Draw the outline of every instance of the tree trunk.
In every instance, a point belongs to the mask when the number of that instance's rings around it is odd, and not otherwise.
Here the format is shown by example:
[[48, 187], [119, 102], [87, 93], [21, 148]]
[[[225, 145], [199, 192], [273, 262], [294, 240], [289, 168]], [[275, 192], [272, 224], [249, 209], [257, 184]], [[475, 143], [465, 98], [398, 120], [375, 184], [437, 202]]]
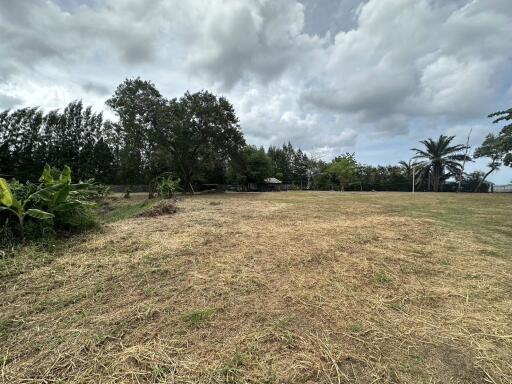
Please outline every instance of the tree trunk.
[[486, 179], [495, 169], [493, 166], [490, 171], [486, 173], [482, 179], [480, 181], [477, 186], [474, 190], [473, 192], [475, 193], [478, 192], [478, 191], [483, 183]]
[[434, 177], [433, 184], [433, 191], [435, 192], [439, 192], [439, 186], [440, 182], [441, 174], [439, 167], [436, 165], [434, 166], [434, 170], [433, 179]]

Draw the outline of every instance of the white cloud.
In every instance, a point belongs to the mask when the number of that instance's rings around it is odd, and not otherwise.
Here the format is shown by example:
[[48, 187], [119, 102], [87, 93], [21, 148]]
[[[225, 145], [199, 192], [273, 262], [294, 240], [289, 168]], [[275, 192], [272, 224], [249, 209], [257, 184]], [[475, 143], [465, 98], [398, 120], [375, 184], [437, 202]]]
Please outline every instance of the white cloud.
[[418, 140], [457, 128], [457, 132], [465, 132], [470, 125], [498, 130], [486, 121], [485, 114], [512, 105], [512, 7], [509, 0], [338, 0], [324, 3], [307, 0], [152, 0], [26, 0], [0, 2], [0, 109], [21, 105], [39, 105], [46, 109], [61, 107], [78, 97], [100, 109], [105, 99], [125, 77], [140, 76], [153, 81], [167, 97], [179, 96], [187, 90], [209, 89], [223, 94], [235, 104], [249, 143], [278, 145], [289, 140], [307, 150], [333, 154], [356, 149], [362, 158], [374, 160], [377, 152], [383, 154], [380, 162], [390, 162], [410, 156], [408, 150]]
[[364, 119], [375, 119], [396, 114], [403, 114], [408, 117], [451, 115], [460, 118], [468, 118], [485, 115], [500, 96], [497, 82], [510, 81], [508, 77], [512, 56], [512, 41], [509, 37], [512, 33], [512, 7], [503, 5], [509, 1], [474, 1], [462, 7], [456, 7], [450, 3], [441, 5], [425, 0], [373, 0], [361, 7], [357, 29], [338, 33], [326, 66], [322, 83], [305, 91], [303, 99], [318, 106], [340, 112], [359, 114]]

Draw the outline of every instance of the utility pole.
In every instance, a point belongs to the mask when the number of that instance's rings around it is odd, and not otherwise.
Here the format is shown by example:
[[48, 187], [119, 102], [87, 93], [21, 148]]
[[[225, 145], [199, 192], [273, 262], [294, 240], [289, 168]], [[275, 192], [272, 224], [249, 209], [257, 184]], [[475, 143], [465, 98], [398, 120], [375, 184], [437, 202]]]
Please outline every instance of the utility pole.
[[415, 167], [413, 163], [412, 168], [412, 193], [415, 193]]
[[467, 138], [465, 153], [465, 154], [462, 165], [461, 172], [459, 176], [457, 192], [461, 192], [461, 185], [464, 172], [465, 165], [468, 151], [469, 149], [469, 144], [470, 136], [472, 132], [472, 128], [471, 128]]

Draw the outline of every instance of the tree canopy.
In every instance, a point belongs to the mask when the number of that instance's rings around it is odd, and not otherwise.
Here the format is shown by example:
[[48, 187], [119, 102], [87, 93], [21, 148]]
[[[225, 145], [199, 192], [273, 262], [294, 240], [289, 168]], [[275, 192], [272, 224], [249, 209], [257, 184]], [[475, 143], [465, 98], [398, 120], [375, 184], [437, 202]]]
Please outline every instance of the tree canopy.
[[[63, 109], [44, 112], [36, 107], [0, 112], [0, 177], [15, 177], [23, 181], [27, 180], [36, 181], [41, 168], [48, 163], [60, 168], [70, 166], [78, 180], [93, 178], [101, 182], [112, 184], [146, 184], [163, 174], [171, 174], [180, 179], [182, 190], [192, 191], [204, 184], [236, 184], [242, 189], [249, 183], [263, 184], [266, 178], [275, 177], [293, 188], [304, 189], [379, 190], [411, 191], [413, 171], [418, 176], [416, 190], [451, 190], [448, 181], [450, 177], [463, 179], [461, 162], [471, 159], [462, 152], [467, 146], [453, 143], [454, 137], [442, 135], [437, 138], [420, 141], [423, 147], [413, 149], [415, 155], [412, 161], [400, 162], [396, 165], [376, 166], [359, 163], [353, 154], [347, 153], [327, 162], [315, 159], [289, 142], [283, 145], [257, 148], [246, 144], [234, 107], [227, 99], [205, 90], [193, 93], [187, 92], [181, 97], [169, 99], [162, 95], [152, 82], [134, 78], [123, 81], [105, 103], [117, 116], [116, 121], [104, 120], [102, 113], [97, 113], [77, 99]], [[474, 153], [474, 158], [489, 158], [489, 169], [485, 172], [468, 175], [465, 189], [482, 190], [488, 176], [502, 165], [512, 165], [512, 109], [491, 114], [494, 123], [507, 122], [498, 134], [489, 134]]]
[[462, 166], [461, 163], [464, 159], [469, 160], [471, 158], [460, 152], [467, 148], [462, 144], [451, 145], [451, 143], [455, 137], [451, 136], [440, 135], [437, 141], [431, 138], [419, 142], [424, 145], [424, 149], [413, 148], [416, 154], [413, 159], [421, 160], [416, 164], [420, 171], [419, 182], [428, 175], [431, 175], [433, 191], [438, 192], [441, 183], [449, 178], [460, 174]]

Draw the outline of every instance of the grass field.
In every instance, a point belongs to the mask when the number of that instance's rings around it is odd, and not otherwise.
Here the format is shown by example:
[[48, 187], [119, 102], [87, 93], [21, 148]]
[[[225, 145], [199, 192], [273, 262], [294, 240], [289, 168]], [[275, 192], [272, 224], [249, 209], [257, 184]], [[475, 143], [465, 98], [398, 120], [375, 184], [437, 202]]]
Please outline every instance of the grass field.
[[57, 243], [55, 249], [27, 246], [14, 257], [0, 261], [0, 376], [3, 383], [452, 383], [512, 383], [512, 195], [290, 192], [282, 193], [208, 195], [180, 198], [176, 215], [147, 218], [129, 218], [149, 205], [141, 196], [111, 202], [118, 208], [103, 215], [106, 224], [99, 230]]

